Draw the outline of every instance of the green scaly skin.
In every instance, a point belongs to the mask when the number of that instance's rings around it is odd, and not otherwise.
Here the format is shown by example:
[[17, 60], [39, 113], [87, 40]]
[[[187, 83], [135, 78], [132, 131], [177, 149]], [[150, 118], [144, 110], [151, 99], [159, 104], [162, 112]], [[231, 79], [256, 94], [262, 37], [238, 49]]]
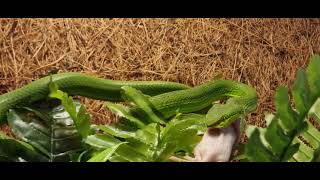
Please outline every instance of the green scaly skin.
[[196, 87], [184, 90], [180, 90], [166, 93], [155, 96], [149, 99], [152, 104], [157, 111], [163, 118], [167, 119], [177, 114], [177, 112], [182, 113], [186, 113], [195, 112], [211, 106], [213, 102], [222, 99], [229, 98], [225, 104], [219, 104], [215, 105], [211, 108], [207, 114], [207, 118], [206, 122], [208, 126], [214, 126], [220, 128], [226, 127], [242, 115], [244, 115], [253, 111], [256, 109], [257, 99], [257, 95], [255, 90], [249, 86], [244, 84], [229, 80], [213, 80], [206, 83]]
[[148, 95], [153, 96], [164, 93], [177, 90], [186, 89], [191, 87], [181, 84], [172, 82], [158, 81], [120, 81], [104, 79], [90, 76], [79, 73], [71, 73], [62, 73], [49, 76], [34, 81], [27, 85], [23, 87], [5, 94], [0, 95], [0, 124], [4, 123], [6, 118], [6, 114], [9, 109], [19, 105], [21, 106], [30, 104], [39, 100], [47, 98], [49, 91], [48, 86], [50, 82], [52, 76], [52, 81], [56, 83], [59, 87], [59, 89], [71, 95], [77, 95], [91, 98], [95, 99], [111, 101], [123, 101], [121, 94], [121, 86], [130, 86], [139, 90]]
[[[251, 112], [256, 109], [257, 96], [254, 89], [244, 84], [228, 80], [214, 80], [193, 88], [182, 84], [162, 81], [117, 81], [98, 78], [85, 75], [78, 73], [62, 73], [51, 76], [53, 81], [58, 85], [60, 90], [66, 92], [70, 95], [76, 95], [83, 96], [95, 99], [111, 101], [123, 101], [121, 94], [121, 86], [130, 86], [139, 90], [143, 93], [152, 96], [149, 99], [155, 110], [162, 118], [167, 119], [177, 114], [177, 112], [184, 113], [196, 112], [210, 106], [215, 101], [225, 98], [229, 98], [227, 103], [210, 109], [208, 114], [214, 114], [214, 118], [207, 118], [207, 125], [213, 125], [222, 122], [219, 127], [225, 127], [242, 114]], [[19, 89], [0, 96], [0, 122], [5, 122], [5, 117], [7, 110], [18, 105], [26, 105], [42, 99], [46, 98], [49, 92], [48, 85], [50, 81], [50, 76], [35, 81]]]

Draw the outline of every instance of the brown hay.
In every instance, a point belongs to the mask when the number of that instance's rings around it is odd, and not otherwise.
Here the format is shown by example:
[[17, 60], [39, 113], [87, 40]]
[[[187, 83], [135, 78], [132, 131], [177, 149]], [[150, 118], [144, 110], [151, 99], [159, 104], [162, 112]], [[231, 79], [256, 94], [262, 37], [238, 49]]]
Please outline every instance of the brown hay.
[[[320, 52], [320, 19], [314, 19], [0, 19], [0, 94], [16, 89], [52, 71], [66, 72], [71, 71], [82, 72], [96, 75], [100, 77], [121, 80], [160, 80], [180, 82], [190, 85], [198, 85], [221, 73], [225, 79], [231, 79], [251, 85], [257, 90], [259, 97], [258, 110], [248, 118], [248, 123], [264, 127], [263, 111], [274, 112], [273, 98], [276, 87], [280, 85], [290, 86], [298, 68], [305, 67], [311, 54]], [[104, 123], [114, 119], [104, 108], [101, 102], [82, 98], [89, 110], [94, 116], [93, 121], [97, 123]]]

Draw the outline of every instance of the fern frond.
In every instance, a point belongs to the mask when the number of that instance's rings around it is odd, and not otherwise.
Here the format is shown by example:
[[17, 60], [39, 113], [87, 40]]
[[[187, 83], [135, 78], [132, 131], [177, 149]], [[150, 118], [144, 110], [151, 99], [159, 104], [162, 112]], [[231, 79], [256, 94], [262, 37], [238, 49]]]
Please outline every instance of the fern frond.
[[[275, 98], [276, 114], [273, 116], [268, 116], [268, 124], [266, 128], [259, 128], [252, 126], [247, 132], [249, 139], [247, 145], [246, 143], [245, 152], [246, 156], [249, 161], [276, 161], [280, 162], [287, 161], [291, 162], [302, 161], [308, 161], [317, 160], [315, 156], [319, 156], [320, 136], [320, 132], [309, 122], [309, 118], [313, 117], [320, 123], [320, 100], [317, 101], [320, 96], [320, 55], [315, 55], [311, 57], [310, 62], [306, 70], [298, 70], [295, 82], [294, 81], [292, 92], [293, 99], [295, 106], [290, 105], [290, 101], [287, 87], [279, 87], [276, 92]], [[310, 146], [306, 145], [298, 136], [301, 136]]]

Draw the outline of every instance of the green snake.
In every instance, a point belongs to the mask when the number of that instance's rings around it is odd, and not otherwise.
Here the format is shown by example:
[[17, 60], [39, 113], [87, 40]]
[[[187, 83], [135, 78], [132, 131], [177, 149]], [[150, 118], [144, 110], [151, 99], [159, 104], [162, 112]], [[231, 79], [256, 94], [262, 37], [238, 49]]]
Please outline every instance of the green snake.
[[241, 114], [253, 111], [256, 107], [257, 96], [254, 89], [244, 84], [228, 80], [213, 80], [201, 85], [192, 88], [186, 85], [174, 82], [158, 81], [121, 81], [105, 79], [77, 73], [70, 72], [56, 74], [38, 79], [23, 87], [7, 93], [0, 96], [0, 123], [5, 122], [7, 110], [16, 106], [27, 105], [48, 97], [49, 90], [48, 86], [51, 80], [57, 84], [59, 89], [71, 95], [75, 95], [87, 97], [94, 99], [119, 102], [123, 100], [121, 93], [121, 86], [130, 86], [139, 90], [143, 93], [150, 96], [149, 100], [155, 109], [163, 118], [169, 118], [173, 116], [178, 112], [184, 113], [195, 112], [211, 105], [215, 101], [224, 98], [229, 98], [226, 104], [220, 105], [224, 107], [211, 108], [211, 114], [217, 114], [213, 121], [211, 118], [207, 123], [209, 125], [235, 117]]

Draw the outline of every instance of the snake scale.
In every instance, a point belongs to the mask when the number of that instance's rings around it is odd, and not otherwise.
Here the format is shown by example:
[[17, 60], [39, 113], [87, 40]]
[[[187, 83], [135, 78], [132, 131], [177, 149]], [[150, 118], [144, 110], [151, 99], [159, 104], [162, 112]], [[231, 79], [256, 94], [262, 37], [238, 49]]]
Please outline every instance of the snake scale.
[[229, 98], [226, 104], [220, 105], [215, 112], [214, 107], [212, 113], [216, 113], [219, 117], [215, 120], [208, 120], [207, 124], [210, 125], [218, 121], [224, 120], [230, 117], [235, 117], [241, 113], [253, 111], [256, 107], [257, 96], [255, 90], [247, 85], [229, 80], [213, 80], [198, 86], [192, 88], [186, 85], [174, 82], [158, 81], [121, 81], [105, 79], [77, 73], [69, 72], [56, 74], [38, 79], [16, 90], [0, 95], [0, 123], [6, 122], [6, 114], [9, 109], [19, 105], [27, 105], [46, 98], [49, 92], [48, 85], [52, 79], [59, 87], [59, 89], [71, 95], [75, 95], [87, 97], [94, 99], [118, 102], [123, 101], [121, 94], [121, 86], [130, 86], [139, 90], [143, 93], [150, 96], [149, 100], [152, 104], [156, 111], [160, 113], [165, 119], [174, 116], [177, 112], [186, 113], [195, 112], [210, 106], [215, 101], [220, 99]]

